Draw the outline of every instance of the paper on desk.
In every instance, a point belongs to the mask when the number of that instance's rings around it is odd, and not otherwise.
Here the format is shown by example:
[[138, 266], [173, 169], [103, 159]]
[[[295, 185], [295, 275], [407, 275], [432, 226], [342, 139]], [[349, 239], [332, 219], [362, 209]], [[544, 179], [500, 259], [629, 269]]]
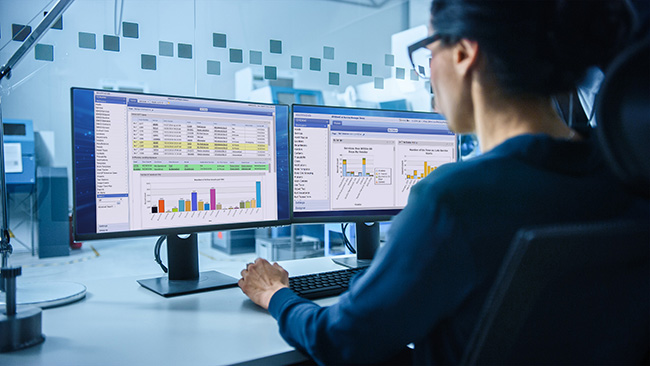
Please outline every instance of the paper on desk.
[[23, 170], [22, 161], [21, 143], [4, 143], [4, 149], [5, 171], [7, 173], [22, 173]]

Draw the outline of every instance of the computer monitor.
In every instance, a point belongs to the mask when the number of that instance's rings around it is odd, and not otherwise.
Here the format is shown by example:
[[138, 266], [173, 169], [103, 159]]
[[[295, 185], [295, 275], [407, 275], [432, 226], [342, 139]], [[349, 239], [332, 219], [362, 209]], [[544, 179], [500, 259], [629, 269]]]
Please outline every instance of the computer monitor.
[[79, 240], [155, 235], [167, 235], [169, 276], [138, 281], [141, 285], [164, 296], [170, 296], [236, 285], [237, 280], [214, 271], [198, 273], [197, 232], [280, 225], [288, 224], [290, 219], [289, 106], [198, 98], [76, 88], [71, 88], [73, 153], [73, 215], [74, 237]]
[[335, 262], [351, 267], [367, 265], [379, 244], [379, 221], [388, 221], [406, 205], [411, 187], [443, 164], [458, 161], [458, 140], [456, 134], [450, 131], [443, 116], [437, 113], [304, 105], [292, 105], [293, 185], [292, 222], [356, 222], [357, 258]]

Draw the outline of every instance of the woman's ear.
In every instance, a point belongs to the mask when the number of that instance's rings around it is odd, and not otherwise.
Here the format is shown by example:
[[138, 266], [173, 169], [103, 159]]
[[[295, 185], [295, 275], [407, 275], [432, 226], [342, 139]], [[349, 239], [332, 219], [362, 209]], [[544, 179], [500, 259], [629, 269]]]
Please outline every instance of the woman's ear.
[[477, 66], [478, 62], [479, 47], [476, 41], [466, 39], [462, 39], [454, 45], [453, 52], [453, 59], [454, 67], [460, 75], [466, 75], [469, 71]]

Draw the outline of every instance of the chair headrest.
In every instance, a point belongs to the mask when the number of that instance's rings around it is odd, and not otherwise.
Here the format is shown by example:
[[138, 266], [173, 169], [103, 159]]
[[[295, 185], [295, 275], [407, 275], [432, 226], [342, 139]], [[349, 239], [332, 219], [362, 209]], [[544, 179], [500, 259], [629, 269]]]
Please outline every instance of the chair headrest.
[[615, 59], [605, 73], [605, 77], [597, 98], [596, 108], [597, 126], [596, 131], [605, 155], [614, 173], [628, 186], [646, 197], [650, 197], [650, 36], [629, 46]]

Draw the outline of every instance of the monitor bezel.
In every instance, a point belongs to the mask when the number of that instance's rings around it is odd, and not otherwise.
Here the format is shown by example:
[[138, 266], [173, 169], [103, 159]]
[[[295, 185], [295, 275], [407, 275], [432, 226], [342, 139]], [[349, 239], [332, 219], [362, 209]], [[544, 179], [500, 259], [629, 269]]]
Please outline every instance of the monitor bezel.
[[[402, 209], [365, 210], [366, 211], [376, 211], [377, 213], [372, 213], [359, 215], [360, 211], [349, 210], [350, 215], [340, 214], [344, 211], [336, 211], [336, 215], [314, 215], [299, 217], [295, 217], [294, 206], [293, 183], [293, 173], [291, 179], [290, 211], [291, 223], [311, 223], [352, 222], [357, 223], [380, 222], [387, 222], [392, 220]], [[359, 110], [406, 113], [421, 114], [423, 115], [440, 114], [435, 112], [415, 111], [409, 111], [388, 109], [357, 107], [351, 107], [327, 105], [316, 105], [295, 103], [291, 105], [290, 116], [290, 151], [291, 159], [290, 163], [292, 173], [294, 170], [293, 148], [294, 140], [294, 107], [333, 108], [346, 110]], [[460, 161], [460, 145], [458, 139], [459, 134], [455, 133], [456, 139], [456, 162]], [[325, 211], [315, 211], [318, 213], [325, 213]]]
[[110, 92], [127, 94], [191, 99], [242, 104], [266, 105], [275, 107], [282, 106], [287, 108], [288, 117], [286, 123], [288, 139], [291, 139], [291, 106], [286, 104], [268, 103], [190, 96], [138, 92], [78, 87], [70, 87], [70, 97], [72, 148], [72, 193], [73, 197], [72, 218], [72, 235], [75, 240], [93, 240], [152, 236], [186, 234], [230, 230], [285, 226], [291, 224], [293, 188], [292, 165], [292, 151], [291, 140], [287, 143], [289, 166], [288, 182], [289, 202], [289, 218], [263, 221], [193, 226], [128, 231], [97, 233], [77, 233], [77, 203], [76, 186], [77, 166], [75, 162], [75, 148], [76, 144], [75, 137], [74, 90], [82, 90], [96, 92]]

